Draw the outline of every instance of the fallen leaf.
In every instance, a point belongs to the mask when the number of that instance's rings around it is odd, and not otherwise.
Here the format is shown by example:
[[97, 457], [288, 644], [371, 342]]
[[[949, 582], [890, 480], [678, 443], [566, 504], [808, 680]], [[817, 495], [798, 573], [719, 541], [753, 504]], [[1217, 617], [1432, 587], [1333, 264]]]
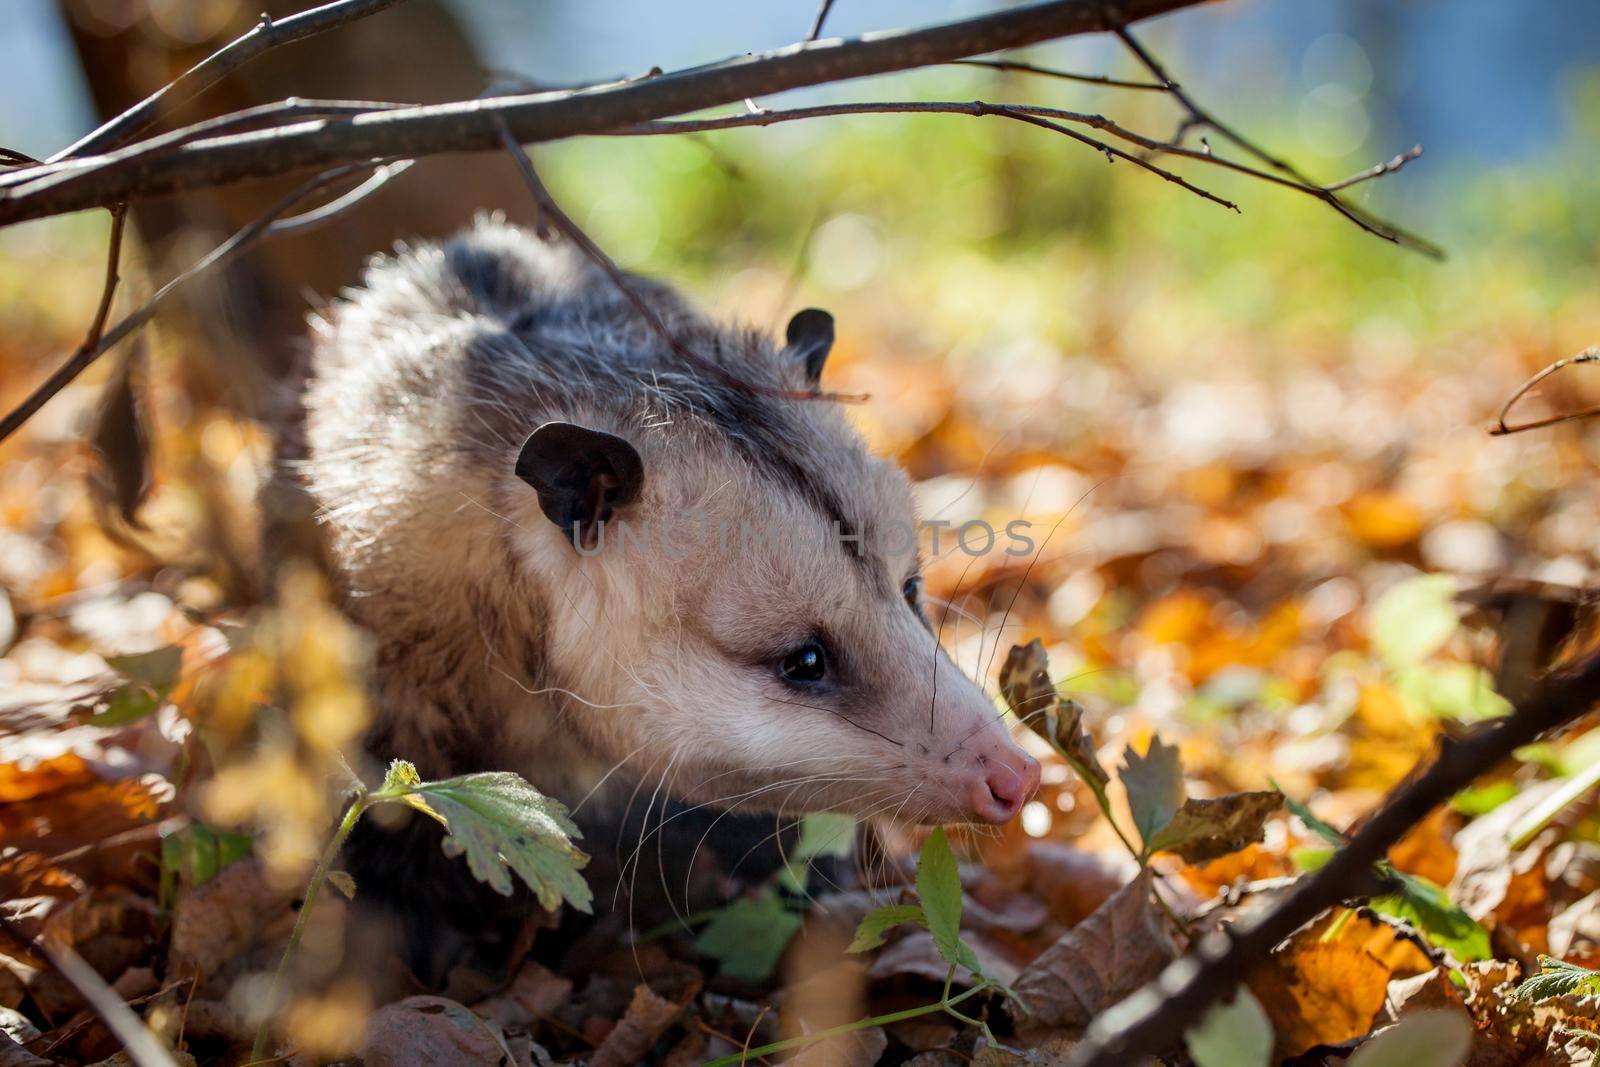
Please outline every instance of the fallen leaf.
[[1231, 794], [1214, 798], [1187, 798], [1168, 824], [1146, 845], [1149, 851], [1172, 851], [1190, 863], [1202, 863], [1238, 851], [1248, 845], [1262, 841], [1266, 819], [1283, 807], [1283, 794], [1275, 790]]
[[1303, 931], [1250, 975], [1247, 983], [1267, 1013], [1278, 1036], [1276, 1054], [1280, 1059], [1297, 1055], [1317, 1045], [1334, 1044], [1366, 1034], [1383, 1005], [1390, 973], [1386, 966], [1366, 950], [1339, 940], [1325, 941], [1318, 935]]
[[788, 1063], [796, 1067], [871, 1067], [879, 1061], [888, 1045], [888, 1037], [882, 1027], [870, 1027], [839, 1035], [806, 1047]]
[[1471, 1022], [1459, 1012], [1430, 1011], [1416, 1014], [1378, 1032], [1360, 1046], [1348, 1061], [1348, 1067], [1460, 1067], [1472, 1046], [1473, 1028]]
[[626, 1012], [609, 1033], [589, 1061], [589, 1067], [628, 1067], [643, 1062], [652, 1045], [683, 1014], [684, 1004], [658, 996], [646, 985], [638, 984]]
[[1268, 1067], [1274, 1042], [1272, 1024], [1258, 1001], [1246, 988], [1239, 988], [1231, 1000], [1219, 1001], [1207, 1011], [1198, 1024], [1184, 1034], [1186, 1048], [1197, 1067]]
[[412, 996], [377, 1009], [368, 1019], [359, 1055], [367, 1067], [432, 1067], [444, 1064], [499, 1064], [512, 1061], [498, 1027], [476, 1015], [458, 1002], [435, 996]]
[[1009, 1005], [1020, 1025], [1030, 1028], [1083, 1028], [1103, 1009], [1155, 978], [1176, 955], [1174, 943], [1151, 899], [1151, 872], [1147, 869], [1109, 898], [1099, 909], [1061, 938], [1020, 973], [1013, 987], [1029, 1014], [1019, 1016]]

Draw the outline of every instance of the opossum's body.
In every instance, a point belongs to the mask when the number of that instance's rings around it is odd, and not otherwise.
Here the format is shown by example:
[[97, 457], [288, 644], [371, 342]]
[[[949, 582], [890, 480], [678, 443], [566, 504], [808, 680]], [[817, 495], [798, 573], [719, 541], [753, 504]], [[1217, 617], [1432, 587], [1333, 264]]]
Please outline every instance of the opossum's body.
[[[787, 348], [756, 332], [712, 326], [662, 286], [633, 279], [671, 334], [715, 374], [675, 353], [611, 281], [571, 250], [487, 221], [456, 240], [376, 262], [359, 289], [317, 321], [303, 476], [325, 519], [349, 612], [374, 635], [376, 724], [367, 743], [375, 758], [407, 757], [430, 776], [510, 768], [571, 805], [607, 782], [584, 809], [592, 821], [616, 817], [637, 788], [708, 806], [891, 813], [919, 821], [1000, 821], [1013, 815], [1037, 783], [1037, 766], [1010, 743], [985, 697], [942, 656], [919, 607], [915, 546], [875, 535], [889, 522], [911, 526], [912, 506], [904, 474], [869, 455], [834, 404], [791, 398], [819, 374], [832, 328], [797, 316]], [[415, 909], [465, 890], [433, 881], [405, 886], [397, 906]], [[595, 535], [622, 522], [648, 535], [595, 545]], [[374, 863], [386, 846], [369, 837], [352, 853]], [[750, 527], [798, 535], [781, 543], [739, 533]]]

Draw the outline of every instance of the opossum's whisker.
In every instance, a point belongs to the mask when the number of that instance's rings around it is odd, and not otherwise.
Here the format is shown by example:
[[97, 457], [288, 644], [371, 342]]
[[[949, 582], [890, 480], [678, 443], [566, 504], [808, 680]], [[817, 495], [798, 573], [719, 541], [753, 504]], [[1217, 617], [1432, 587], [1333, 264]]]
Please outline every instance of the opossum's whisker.
[[570, 814], [576, 815], [601, 788], [617, 770], [621, 769], [626, 762], [653, 743], [647, 740], [614, 763], [610, 767], [571, 810]]
[[955, 606], [952, 600], [929, 596], [925, 596], [926, 603], [942, 606], [947, 612], [953, 612], [957, 617], [981, 626], [982, 622], [973, 614]]
[[[938, 657], [941, 652], [940, 642], [949, 613], [950, 602], [947, 602], [946, 610], [941, 616], [939, 624], [936, 629], [933, 656], [930, 666], [932, 686], [929, 708], [929, 734], [935, 734], [935, 711], [937, 703], [938, 667]], [[972, 556], [952, 592], [952, 601], [959, 593], [960, 589], [977, 558]]]
[[788, 700], [777, 697], [771, 697], [776, 702], [828, 713], [857, 728], [874, 735], [898, 747], [904, 747], [903, 743], [889, 736], [855, 721], [837, 710], [800, 701]]
[[995, 646], [978, 677], [986, 678], [992, 665], [1000, 644], [999, 635], [1003, 630], [1039, 558], [1064, 521], [1105, 482], [1105, 478], [1086, 489], [1056, 521], [1038, 547], [1020, 579], [1003, 616], [1000, 627], [997, 631]]

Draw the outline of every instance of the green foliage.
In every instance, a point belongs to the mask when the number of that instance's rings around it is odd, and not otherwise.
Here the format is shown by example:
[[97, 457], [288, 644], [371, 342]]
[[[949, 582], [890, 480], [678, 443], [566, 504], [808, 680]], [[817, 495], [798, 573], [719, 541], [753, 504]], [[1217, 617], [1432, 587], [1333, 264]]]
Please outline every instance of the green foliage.
[[1519, 1001], [1537, 1003], [1557, 996], [1570, 995], [1600, 995], [1600, 973], [1542, 954], [1539, 958], [1541, 970], [1519, 985], [1512, 997]]
[[823, 812], [806, 815], [801, 821], [798, 840], [793, 851], [792, 863], [802, 863], [824, 856], [844, 858], [849, 856], [853, 847], [856, 821], [852, 816], [840, 813]]
[[[1392, 892], [1371, 899], [1370, 906], [1377, 912], [1411, 924], [1432, 943], [1448, 950], [1463, 962], [1487, 959], [1491, 956], [1487, 931], [1465, 911], [1449, 899], [1443, 888], [1425, 878], [1399, 871], [1385, 860], [1374, 864], [1374, 874], [1383, 883], [1394, 887]], [[1347, 841], [1343, 834], [1316, 816], [1303, 804], [1286, 795], [1286, 802], [1292, 812], [1333, 848], [1296, 850], [1292, 858], [1301, 870], [1312, 871], [1323, 867]]]
[[231, 831], [214, 829], [200, 822], [192, 822], [181, 829], [163, 835], [161, 843], [161, 864], [158, 899], [163, 910], [171, 907], [179, 880], [194, 887], [207, 883], [226, 865], [249, 855], [253, 848], [253, 841], [249, 836]]
[[1271, 1023], [1259, 1002], [1247, 988], [1241, 986], [1231, 1001], [1214, 1003], [1197, 1026], [1185, 1033], [1185, 1045], [1196, 1067], [1266, 1067], [1270, 1064], [1275, 1035]]
[[105, 727], [125, 725], [155, 712], [179, 681], [183, 649], [176, 646], [167, 646], [146, 653], [124, 656], [107, 657], [108, 666], [130, 679], [112, 693], [106, 708], [88, 719], [90, 725]]
[[770, 888], [757, 896], [742, 898], [717, 911], [695, 940], [696, 948], [704, 955], [720, 962], [721, 973], [750, 984], [762, 983], [773, 973], [786, 946], [802, 924], [802, 915], [786, 906], [781, 894]]
[[957, 863], [951, 851], [943, 828], [936, 828], [922, 847], [917, 868], [916, 884], [926, 923], [940, 954], [948, 963], [965, 967], [975, 975], [982, 973], [975, 952], [960, 939], [960, 921], [962, 910], [962, 892]]
[[883, 905], [868, 913], [860, 922], [847, 951], [853, 953], [868, 951], [884, 944], [886, 931], [902, 923], [911, 922], [926, 926], [927, 920], [922, 907], [914, 904]]
[[1135, 826], [1144, 845], [1144, 854], [1149, 855], [1151, 843], [1160, 831], [1170, 823], [1185, 800], [1185, 790], [1178, 750], [1154, 736], [1145, 755], [1141, 756], [1130, 747], [1126, 752], [1120, 778], [1126, 790]]
[[1387, 591], [1373, 606], [1370, 613], [1370, 633], [1374, 650], [1390, 667], [1398, 669], [1420, 663], [1441, 649], [1460, 626], [1460, 613], [1454, 600], [1458, 584], [1453, 576], [1442, 574], [1428, 574], [1403, 582]]
[[1348, 1067], [1457, 1067], [1464, 1062], [1472, 1046], [1473, 1026], [1468, 1016], [1458, 1011], [1440, 1010], [1414, 1014], [1383, 1030], [1360, 1046], [1347, 1062]]
[[580, 872], [589, 858], [571, 842], [581, 835], [562, 804], [543, 795], [524, 779], [508, 771], [467, 775], [435, 782], [423, 782], [412, 764], [395, 760], [381, 789], [371, 797], [376, 801], [400, 801], [426, 812], [449, 830], [443, 846], [450, 856], [464, 855], [474, 876], [504, 896], [512, 893], [508, 866], [531, 888], [542, 906], [553, 911], [564, 901], [586, 913], [591, 911], [592, 893]]
[[1467, 962], [1489, 959], [1491, 955], [1488, 932], [1465, 911], [1451, 901], [1442, 887], [1422, 877], [1398, 871], [1385, 862], [1377, 865], [1380, 874], [1398, 883], [1397, 891], [1371, 900], [1370, 906], [1380, 913], [1408, 922], [1424, 934], [1431, 943], [1447, 949], [1460, 960]]

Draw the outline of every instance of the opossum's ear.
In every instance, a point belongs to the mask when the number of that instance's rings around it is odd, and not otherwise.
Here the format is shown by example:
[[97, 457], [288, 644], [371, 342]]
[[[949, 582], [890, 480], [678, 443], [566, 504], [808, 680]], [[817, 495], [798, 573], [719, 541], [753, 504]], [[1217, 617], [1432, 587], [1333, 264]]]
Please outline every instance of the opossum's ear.
[[616, 511], [638, 499], [644, 480], [643, 464], [634, 446], [619, 436], [565, 422], [549, 422], [534, 430], [523, 443], [515, 466], [516, 475], [536, 490], [542, 512], [571, 538], [576, 548], [593, 549], [599, 544], [600, 524], [612, 518]]
[[784, 352], [788, 358], [802, 361], [807, 381], [813, 385], [817, 384], [835, 338], [834, 318], [827, 312], [813, 307], [798, 312], [791, 318], [786, 331], [787, 347]]

